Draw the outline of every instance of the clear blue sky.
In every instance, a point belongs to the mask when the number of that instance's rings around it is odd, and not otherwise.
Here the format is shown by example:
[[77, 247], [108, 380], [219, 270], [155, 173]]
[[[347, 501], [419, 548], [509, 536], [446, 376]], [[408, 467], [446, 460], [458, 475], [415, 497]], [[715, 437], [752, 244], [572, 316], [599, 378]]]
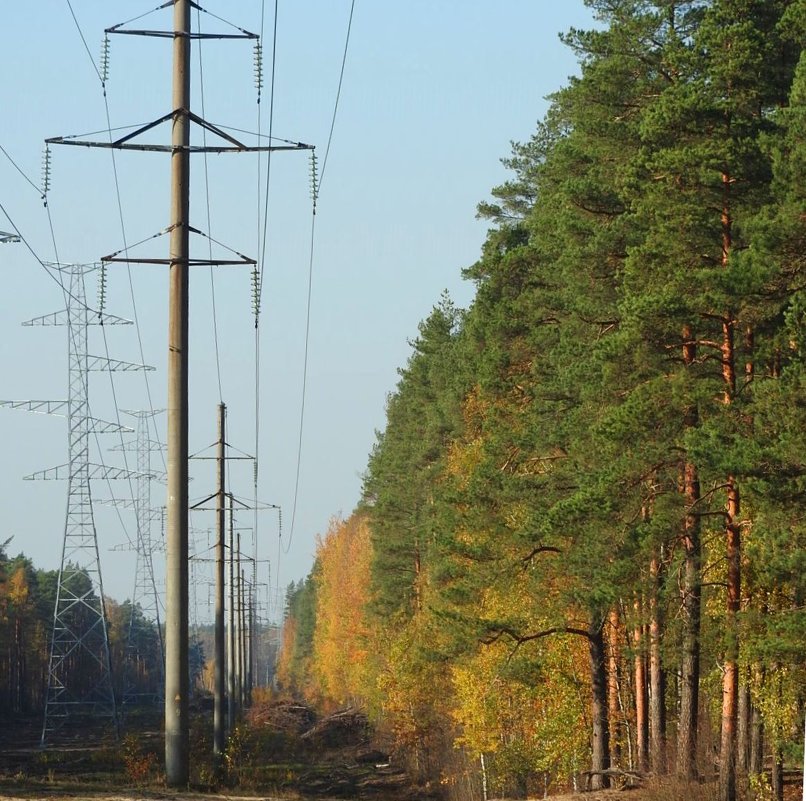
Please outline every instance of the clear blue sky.
[[[291, 535], [302, 377], [311, 219], [307, 154], [279, 153], [272, 164], [260, 345], [260, 499], [283, 506], [280, 586], [309, 572], [317, 535], [325, 533], [331, 515], [350, 513], [359, 498], [362, 473], [411, 339], [445, 288], [462, 307], [472, 301], [473, 287], [461, 280], [461, 270], [477, 260], [486, 225], [475, 219], [475, 206], [508, 177], [499, 160], [509, 154], [510, 142], [526, 140], [547, 108], [545, 98], [578, 69], [573, 54], [559, 42], [558, 32], [593, 24], [582, 0], [406, 0], [356, 0], [342, 96], [318, 206], [313, 270], [308, 385], [296, 521]], [[0, 153], [0, 202], [41, 259], [67, 262], [93, 261], [131, 244], [167, 226], [168, 166], [165, 154], [120, 152], [116, 158], [124, 225], [120, 221], [110, 151], [54, 146], [49, 201], [54, 237], [39, 196]], [[37, 185], [45, 137], [96, 131], [103, 141], [108, 124], [100, 84], [65, 0], [8, 4], [0, 28], [0, 144]], [[254, 452], [254, 335], [248, 268], [195, 269], [191, 277], [191, 453], [214, 442], [219, 396], [211, 309], [215, 298], [222, 397], [229, 410], [230, 442], [245, 452]], [[281, 1], [277, 30], [274, 135], [316, 145], [321, 167], [328, 136], [350, 6], [349, 0]], [[0, 464], [4, 518], [0, 542], [12, 535], [11, 553], [23, 551], [44, 568], [59, 567], [67, 487], [61, 482], [24, 482], [21, 476], [66, 461], [67, 434], [64, 420], [2, 409], [0, 423], [5, 456]], [[23, 244], [0, 245], [4, 290], [0, 295], [0, 360], [4, 399], [67, 397], [67, 340], [64, 328], [20, 328], [21, 321], [64, 307], [62, 293]], [[257, 186], [265, 181], [253, 156], [219, 155], [208, 158], [210, 224], [203, 159], [193, 158], [191, 223], [243, 254], [260, 255]], [[111, 127], [147, 122], [170, 111], [170, 41], [113, 35], [108, 96]], [[193, 109], [211, 122], [256, 131], [258, 122], [250, 43], [206, 41], [194, 50]], [[106, 310], [130, 319], [137, 313], [145, 361], [158, 369], [149, 376], [153, 407], [164, 407], [167, 285], [165, 267], [110, 267]], [[135, 534], [133, 515], [103, 507], [96, 514], [106, 593], [120, 601], [131, 595], [135, 555], [115, 547]], [[99, 63], [103, 29], [155, 7], [152, 2], [71, 0], [93, 58]], [[261, 2], [208, 0], [204, 7], [250, 31], [261, 31]], [[116, 374], [113, 389], [121, 408], [149, 408], [142, 374]], [[266, 513], [259, 527], [259, 557], [271, 559], [271, 583], [278, 578], [277, 516]], [[110, 356], [139, 363], [140, 351], [134, 326], [107, 332]], [[92, 374], [90, 393], [94, 416], [116, 419], [109, 376]], [[265, 9], [265, 86], [260, 110], [264, 134], [268, 126], [273, 1]], [[192, 465], [191, 498], [213, 492], [214, 462], [198, 461]], [[251, 467], [232, 462], [232, 491], [248, 497], [252, 494]], [[213, 515], [193, 514], [200, 549], [206, 548]], [[196, 577], [200, 621], [209, 619], [205, 572]], [[170, 9], [138, 21], [143, 27], [170, 28]], [[164, 237], [142, 246], [139, 254], [165, 257], [168, 244]], [[90, 353], [106, 353], [97, 329], [90, 332]], [[104, 450], [104, 463], [122, 466], [121, 453]], [[202, 30], [226, 30], [212, 18], [202, 14]], [[94, 496], [109, 497], [108, 487], [95, 485]], [[164, 490], [156, 483], [153, 502], [162, 503]], [[120, 438], [107, 437], [102, 446], [110, 449]], [[260, 581], [266, 584], [269, 569], [262, 563]], [[129, 488], [123, 483], [114, 492], [124, 498]], [[11, 228], [0, 212], [0, 231]], [[167, 130], [150, 136], [164, 142]], [[251, 515], [237, 522], [251, 527]]]

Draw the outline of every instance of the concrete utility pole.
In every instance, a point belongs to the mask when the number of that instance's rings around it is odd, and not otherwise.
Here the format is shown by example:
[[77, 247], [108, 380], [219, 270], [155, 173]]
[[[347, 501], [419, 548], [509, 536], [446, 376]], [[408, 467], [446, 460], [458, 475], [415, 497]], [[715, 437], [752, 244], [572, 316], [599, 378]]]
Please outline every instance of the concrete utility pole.
[[188, 569], [188, 319], [190, 135], [190, 0], [174, 0], [174, 14], [171, 179], [169, 269], [169, 288], [167, 420], [167, 522], [165, 744], [166, 783], [174, 787], [187, 785], [189, 778]]
[[238, 709], [243, 708], [243, 636], [242, 613], [242, 581], [240, 532], [236, 533], [235, 570], [235, 585], [234, 589], [235, 601], [235, 622], [236, 626], [235, 655], [235, 681]]
[[227, 678], [228, 700], [228, 730], [232, 730], [237, 712], [236, 707], [235, 662], [235, 642], [234, 587], [234, 497], [229, 493], [230, 508], [229, 547], [229, 604], [228, 627], [228, 674]]
[[219, 437], [217, 462], [218, 486], [216, 514], [217, 518], [217, 532], [215, 564], [216, 573], [215, 594], [215, 641], [214, 692], [214, 754], [221, 759], [225, 750], [226, 722], [224, 703], [225, 699], [225, 641], [224, 608], [225, 508], [226, 436], [226, 405], [219, 403]]
[[[245, 586], [245, 571], [242, 567], [240, 571], [239, 588], [239, 604], [240, 626], [240, 663], [239, 692], [240, 702], [243, 708], [246, 704], [246, 661], [247, 655], [246, 640], [247, 636], [246, 621]], [[240, 563], [240, 553], [239, 555], [239, 565]]]

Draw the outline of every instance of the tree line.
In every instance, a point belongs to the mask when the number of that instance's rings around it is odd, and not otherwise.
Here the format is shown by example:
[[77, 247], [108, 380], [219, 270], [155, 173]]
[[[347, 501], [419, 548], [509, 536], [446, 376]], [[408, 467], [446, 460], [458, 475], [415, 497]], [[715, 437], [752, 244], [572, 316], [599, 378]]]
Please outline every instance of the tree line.
[[286, 685], [326, 703], [357, 703], [369, 710], [423, 774], [458, 783], [457, 748], [477, 765], [476, 779], [522, 793], [588, 772], [593, 787], [606, 787], [615, 770], [719, 778], [720, 799], [734, 801], [741, 783], [782, 798], [783, 765], [796, 758], [803, 739], [806, 576], [804, 510], [806, 489], [806, 61], [803, 57], [806, 5], [802, 0], [588, 0], [598, 22], [595, 30], [572, 30], [563, 38], [579, 57], [581, 74], [552, 97], [549, 110], [529, 142], [513, 144], [509, 178], [478, 211], [491, 225], [481, 256], [465, 273], [477, 288], [471, 308], [459, 310], [444, 296], [419, 328], [367, 467], [361, 504], [349, 519], [333, 521], [308, 580], [290, 588], [279, 676]]
[[[38, 569], [23, 553], [11, 558], [6, 551], [10, 541], [0, 546], [0, 717], [43, 715], [46, 697], [53, 620], [59, 571]], [[138, 605], [133, 605], [129, 600], [119, 603], [107, 597], [105, 603], [113, 683], [118, 705], [153, 703], [162, 696], [163, 673], [160, 634], [155, 622], [146, 618]], [[99, 666], [92, 654], [78, 648], [66, 666], [65, 679], [73, 698], [83, 698], [97, 685]], [[77, 632], [86, 631], [92, 621], [84, 607], [79, 604], [66, 621]], [[76, 574], [72, 580], [74, 590], [84, 581], [91, 598], [96, 598], [89, 575]], [[196, 664], [193, 671], [201, 673], [201, 664]], [[204, 660], [200, 653], [196, 662]]]

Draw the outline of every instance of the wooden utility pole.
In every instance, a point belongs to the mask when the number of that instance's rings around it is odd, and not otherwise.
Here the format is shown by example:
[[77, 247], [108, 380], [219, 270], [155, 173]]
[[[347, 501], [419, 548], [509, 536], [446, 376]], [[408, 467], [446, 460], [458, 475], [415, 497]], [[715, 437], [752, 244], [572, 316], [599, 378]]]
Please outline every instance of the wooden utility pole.
[[189, 187], [190, 171], [189, 149], [190, 67], [190, 0], [175, 0], [174, 13], [171, 174], [168, 350], [167, 427], [168, 462], [167, 469], [166, 652], [165, 735], [166, 782], [170, 787], [186, 786], [189, 779], [188, 576], [188, 340]]
[[214, 754], [220, 759], [224, 754], [226, 732], [225, 693], [225, 637], [224, 612], [225, 506], [226, 436], [226, 405], [219, 403], [219, 434], [217, 464], [218, 482], [217, 505], [217, 532], [215, 566], [216, 570], [215, 625], [214, 726]]

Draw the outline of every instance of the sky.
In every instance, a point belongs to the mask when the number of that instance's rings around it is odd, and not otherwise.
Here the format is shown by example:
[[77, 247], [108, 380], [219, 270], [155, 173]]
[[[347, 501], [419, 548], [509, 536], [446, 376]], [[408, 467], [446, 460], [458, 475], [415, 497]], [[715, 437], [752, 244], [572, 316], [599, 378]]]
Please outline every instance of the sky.
[[[258, 579], [263, 610], [276, 620], [285, 586], [309, 573], [317, 543], [334, 516], [350, 514], [360, 498], [363, 471], [417, 328], [446, 289], [462, 308], [472, 302], [474, 288], [460, 273], [478, 259], [487, 224], [475, 218], [476, 205], [509, 176], [501, 163], [514, 141], [526, 141], [547, 109], [546, 98], [579, 70], [573, 53], [559, 41], [559, 32], [594, 24], [582, 0], [355, 0], [342, 88], [329, 151], [325, 160], [351, 8], [351, 0], [280, 0], [273, 49], [274, 2], [205, 0], [206, 13], [192, 16], [203, 32], [232, 32], [218, 17], [263, 36], [263, 91], [257, 103], [251, 40], [205, 40], [193, 43], [192, 111], [216, 125], [267, 134], [271, 112], [273, 136], [316, 146], [321, 181], [313, 225], [308, 150], [273, 154], [266, 205], [267, 159], [250, 154], [193, 156], [191, 179], [191, 224], [225, 246], [260, 261], [264, 274], [257, 348], [249, 267], [194, 267], [191, 274], [190, 453], [210, 456], [217, 437], [217, 404], [226, 403], [232, 455], [258, 455], [258, 499], [282, 507], [257, 514]], [[65, 307], [65, 294], [41, 262], [90, 263], [129, 244], [133, 256], [165, 258], [168, 220], [169, 172], [166, 154], [53, 145], [46, 209], [40, 194], [44, 139], [90, 133], [84, 140], [109, 141], [109, 129], [147, 123], [171, 111], [170, 40], [111, 34], [106, 100], [98, 77], [104, 29], [154, 9], [154, 0], [48, 0], [7, 6], [0, 29], [0, 156], [0, 231], [20, 230], [25, 242], [0, 245], [0, 362], [3, 399], [61, 399], [67, 396], [67, 329], [20, 326], [21, 322]], [[114, 264], [107, 268], [105, 310], [137, 324], [89, 329], [89, 353], [155, 367], [150, 371], [90, 374], [91, 415], [132, 426], [134, 419], [116, 410], [159, 410], [166, 405], [167, 267]], [[61, 556], [67, 487], [60, 481], [24, 481], [23, 476], [67, 461], [66, 420], [0, 408], [0, 485], [4, 511], [0, 543], [13, 536], [8, 553], [24, 552], [41, 568], [58, 569]], [[92, 483], [105, 594], [121, 602], [133, 593], [135, 527], [132, 511], [100, 501], [131, 497], [128, 481]], [[208, 547], [212, 544], [213, 513], [193, 512], [190, 522], [195, 555], [192, 620], [207, 622], [212, 616]], [[91, 461], [135, 470], [137, 454], [119, 449], [134, 433], [93, 438]], [[192, 460], [190, 494], [194, 502], [214, 492], [215, 462]], [[247, 501], [254, 497], [252, 460], [230, 461], [230, 491]], [[246, 551], [253, 554], [254, 514], [243, 511], [236, 519]], [[168, 8], [127, 26], [166, 30], [173, 24]], [[97, 270], [87, 276], [87, 304], [97, 309]], [[167, 142], [166, 126], [143, 135], [142, 142]], [[152, 483], [153, 506], [164, 505], [164, 484]], [[197, 236], [191, 255], [207, 258], [208, 242]], [[163, 585], [163, 552], [154, 561], [158, 587]], [[164, 413], [150, 436], [165, 439]], [[306, 331], [308, 360], [301, 437]], [[161, 453], [154, 451], [152, 470], [163, 470]]]

